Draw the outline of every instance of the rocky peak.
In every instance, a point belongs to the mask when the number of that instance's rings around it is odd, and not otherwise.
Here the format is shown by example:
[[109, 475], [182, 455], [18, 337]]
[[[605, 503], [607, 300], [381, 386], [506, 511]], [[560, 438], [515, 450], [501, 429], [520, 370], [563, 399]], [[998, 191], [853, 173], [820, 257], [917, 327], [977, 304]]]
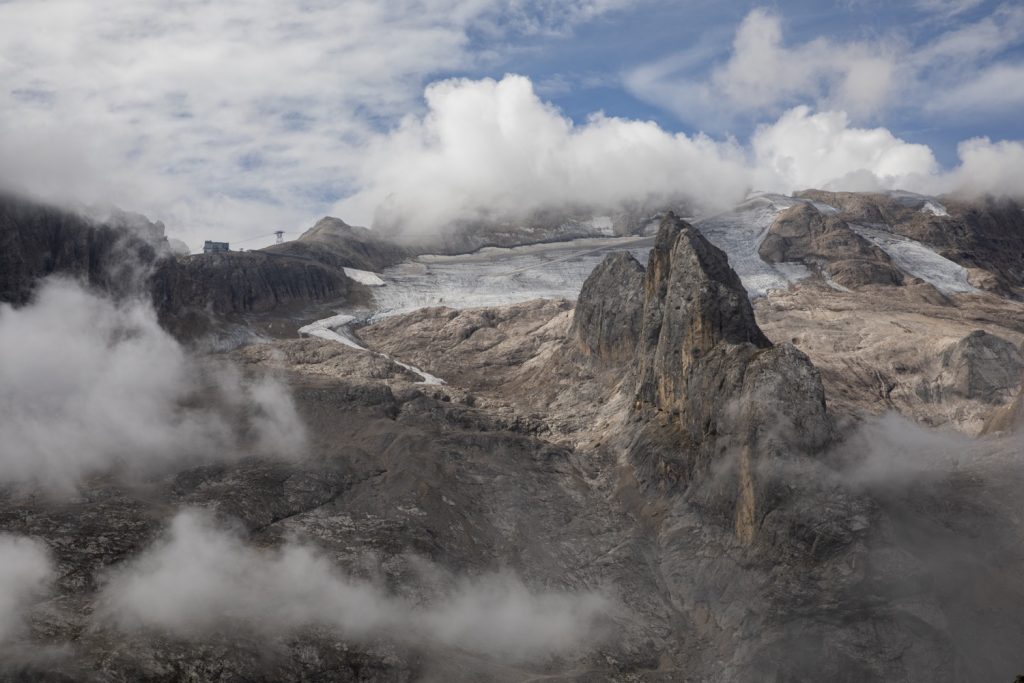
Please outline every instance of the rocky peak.
[[663, 409], [673, 410], [673, 406], [686, 399], [688, 371], [706, 355], [721, 345], [743, 345], [751, 350], [770, 347], [771, 343], [757, 325], [747, 293], [735, 271], [729, 266], [726, 254], [706, 240], [697, 229], [670, 213], [663, 219], [651, 253], [644, 283], [644, 306], [639, 350], [640, 370], [638, 401]]
[[644, 268], [628, 251], [609, 254], [590, 275], [584, 283], [576, 305], [570, 337], [578, 343], [580, 351], [586, 355], [604, 362], [626, 364], [634, 358], [639, 337], [644, 306], [643, 286], [644, 278]]
[[[662, 222], [641, 283], [640, 265], [624, 254], [607, 259], [593, 274], [582, 291], [574, 323], [574, 338], [583, 350], [606, 361], [617, 359], [635, 383], [634, 425], [627, 452], [641, 487], [674, 495], [688, 490], [699, 480], [700, 506], [724, 524], [733, 526], [740, 541], [751, 543], [768, 512], [779, 505], [781, 485], [765, 474], [764, 459], [815, 453], [829, 443], [832, 433], [819, 374], [804, 354], [788, 344], [773, 346], [757, 325], [747, 293], [725, 255], [695, 228], [671, 213]], [[611, 321], [624, 322], [623, 329], [613, 332]]]

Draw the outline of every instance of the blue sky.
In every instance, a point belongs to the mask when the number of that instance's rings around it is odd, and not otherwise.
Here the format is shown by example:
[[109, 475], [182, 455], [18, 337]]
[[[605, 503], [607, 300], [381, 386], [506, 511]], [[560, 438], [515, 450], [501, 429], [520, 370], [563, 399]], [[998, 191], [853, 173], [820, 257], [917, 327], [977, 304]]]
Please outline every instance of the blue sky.
[[[691, 132], [715, 127], [699, 117], [689, 118], [639, 98], [621, 85], [622, 78], [631, 68], [700, 46], [689, 73], [699, 77], [716, 64], [728, 59], [737, 26], [752, 9], [767, 8], [781, 19], [786, 44], [797, 45], [823, 38], [838, 42], [861, 41], [905, 41], [913, 48], [927, 45], [940, 37], [990, 17], [1004, 2], [926, 4], [865, 1], [815, 2], [658, 2], [652, 0], [609, 14], [574, 29], [572, 35], [527, 37], [500, 69], [480, 70], [469, 75], [500, 76], [502, 70], [530, 75], [543, 95], [576, 120], [583, 120], [590, 113], [601, 109], [610, 115], [654, 120], [667, 129]], [[946, 115], [927, 112], [920, 101], [894, 102], [887, 110], [855, 123], [886, 126], [901, 138], [930, 145], [943, 165], [955, 165], [957, 142], [976, 136], [1017, 139], [1023, 135], [1024, 79], [1018, 83], [1017, 107], [995, 107], [968, 115]], [[980, 58], [976, 66], [983, 68], [997, 63], [1024, 64], [1024, 34], [1018, 40], [996, 53]], [[753, 115], [717, 133], [730, 133], [745, 139], [759, 120]], [[964, 11], [949, 14], [961, 5]], [[557, 87], [543, 88], [548, 81]], [[800, 104], [799, 97], [789, 103]]]
[[[545, 203], [644, 200], [671, 195], [726, 203], [753, 186], [787, 191], [811, 184], [852, 190], [903, 186], [926, 192], [969, 191], [1024, 195], [1021, 111], [1024, 106], [1024, 5], [994, 0], [950, 0], [733, 3], [688, 0], [252, 0], [244, 4], [182, 0], [0, 0], [0, 183], [50, 199], [113, 203], [160, 218], [192, 244], [206, 237], [233, 239], [279, 228], [298, 231], [326, 212], [357, 222], [414, 221], [423, 229], [475, 213], [538, 208]], [[589, 196], [583, 185], [601, 188], [602, 195]]]

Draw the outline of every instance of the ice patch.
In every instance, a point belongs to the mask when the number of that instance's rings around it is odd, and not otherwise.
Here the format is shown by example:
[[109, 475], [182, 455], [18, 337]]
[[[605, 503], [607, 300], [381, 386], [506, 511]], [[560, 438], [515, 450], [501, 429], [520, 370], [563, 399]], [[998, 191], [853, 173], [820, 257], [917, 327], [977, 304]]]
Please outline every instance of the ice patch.
[[851, 229], [875, 244], [887, 253], [896, 266], [910, 275], [924, 280], [945, 294], [973, 292], [979, 291], [969, 284], [966, 269], [952, 261], [945, 258], [921, 243], [891, 232], [884, 226], [870, 226], [850, 223]]
[[945, 217], [949, 215], [944, 206], [932, 201], [926, 201], [924, 205], [921, 209], [921, 212], [933, 214], [932, 215]]
[[749, 295], [753, 298], [764, 296], [770, 291], [786, 289], [793, 283], [810, 276], [810, 270], [802, 264], [796, 263], [770, 264], [761, 259], [758, 250], [768, 230], [780, 212], [804, 201], [774, 194], [758, 193], [752, 195], [734, 210], [699, 220], [695, 224], [709, 241], [726, 253], [730, 264], [740, 278]]
[[346, 267], [342, 269], [348, 278], [367, 286], [384, 286], [386, 283], [378, 274], [368, 271]]
[[299, 335], [307, 335], [337, 342], [356, 349], [368, 350], [356, 341], [348, 334], [347, 326], [356, 321], [356, 316], [340, 314], [312, 322], [298, 329]]
[[536, 299], [576, 299], [586, 278], [608, 252], [629, 251], [643, 264], [654, 241], [646, 237], [623, 237], [619, 238], [587, 238], [563, 242], [531, 245], [511, 248], [489, 247], [470, 254], [448, 256], [426, 255], [387, 269], [383, 274], [388, 286], [374, 290], [375, 308], [371, 321], [427, 307], [442, 306], [457, 309], [508, 305]]
[[315, 321], [298, 329], [299, 334], [313, 336], [335, 342], [385, 358], [406, 369], [421, 376], [422, 380], [416, 384], [433, 385], [444, 385], [445, 381], [412, 365], [407, 364], [384, 353], [372, 351], [356, 341], [349, 331], [350, 325], [361, 320], [354, 315], [339, 314]]

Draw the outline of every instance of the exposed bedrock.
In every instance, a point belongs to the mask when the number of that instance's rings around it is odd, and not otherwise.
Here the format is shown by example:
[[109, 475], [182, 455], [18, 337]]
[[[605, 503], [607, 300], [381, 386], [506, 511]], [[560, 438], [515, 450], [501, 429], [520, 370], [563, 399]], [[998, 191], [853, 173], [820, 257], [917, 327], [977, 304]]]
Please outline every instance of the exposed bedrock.
[[852, 230], [843, 219], [835, 215], [823, 215], [814, 205], [801, 203], [782, 212], [773, 223], [758, 250], [762, 259], [770, 263], [796, 261], [820, 270], [836, 284], [852, 289], [871, 284], [884, 285], [898, 285], [903, 283], [903, 275], [892, 263], [886, 253]]
[[577, 342], [581, 352], [606, 363], [627, 364], [635, 357], [641, 326], [644, 307], [643, 283], [644, 279], [644, 268], [629, 252], [619, 252], [609, 255], [590, 275], [584, 284], [576, 304], [570, 336]]
[[11, 195], [0, 194], [0, 301], [21, 304], [28, 302], [39, 278], [56, 274], [77, 278], [93, 286], [118, 295], [133, 293], [159, 256], [169, 251], [162, 224], [133, 219], [133, 215], [121, 213], [113, 215], [108, 222], [95, 222], [78, 214]]
[[976, 330], [947, 347], [938, 360], [938, 370], [933, 380], [929, 382], [922, 381], [917, 391], [922, 399], [936, 402], [951, 399], [968, 399], [990, 404], [1002, 404], [1013, 398], [1017, 393], [1024, 371], [1024, 355], [1019, 347], [1011, 342], [982, 330]]

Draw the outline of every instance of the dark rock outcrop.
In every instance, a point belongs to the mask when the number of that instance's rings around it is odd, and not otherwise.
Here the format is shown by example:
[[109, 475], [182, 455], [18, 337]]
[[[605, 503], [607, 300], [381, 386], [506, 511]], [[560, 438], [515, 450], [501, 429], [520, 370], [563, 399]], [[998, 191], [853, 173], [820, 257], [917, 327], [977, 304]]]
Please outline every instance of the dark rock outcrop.
[[149, 222], [134, 214], [115, 213], [110, 223], [96, 223], [76, 213], [10, 195], [0, 195], [0, 301], [21, 304], [27, 302], [40, 278], [55, 274], [78, 278], [93, 286], [116, 295], [124, 295], [137, 291], [158, 257], [168, 249], [161, 224]]
[[759, 248], [760, 257], [768, 263], [796, 261], [821, 270], [836, 284], [853, 289], [869, 284], [898, 285], [903, 281], [902, 273], [892, 264], [887, 254], [851, 229], [845, 221], [836, 215], [824, 215], [810, 203], [801, 203], [782, 212], [771, 226]]
[[225, 253], [194, 255], [161, 263], [154, 273], [151, 284], [155, 306], [163, 314], [173, 315], [189, 309], [209, 311], [217, 315], [235, 315], [281, 311], [291, 307], [305, 308], [311, 304], [344, 299], [356, 303], [367, 298], [366, 288], [347, 277], [342, 270], [307, 260], [256, 252], [229, 252]]
[[268, 247], [260, 251], [270, 254], [290, 256], [314, 261], [336, 269], [344, 267], [373, 271], [378, 271], [400, 262], [414, 254], [412, 250], [394, 243], [365, 228], [352, 226], [337, 218], [325, 217], [319, 221], [296, 240]]
[[580, 351], [589, 356], [610, 363], [627, 364], [633, 360], [639, 338], [644, 307], [643, 290], [644, 268], [629, 252], [619, 252], [609, 255], [590, 275], [584, 283], [575, 308], [571, 333], [578, 343]]
[[[636, 384], [632, 411], [637, 427], [627, 450], [641, 488], [673, 495], [699, 490], [690, 497], [721, 523], [734, 529], [744, 543], [752, 542], [763, 519], [778, 503], [779, 486], [758, 474], [769, 469], [762, 461], [816, 453], [829, 443], [832, 433], [819, 374], [804, 354], [788, 344], [774, 346], [757, 326], [747, 292], [722, 251], [708, 242], [699, 231], [670, 213], [662, 220], [641, 286], [639, 265], [624, 255], [608, 258], [588, 280], [580, 296], [573, 326], [573, 340], [604, 363], [616, 359]], [[637, 328], [637, 308], [643, 305]]]

